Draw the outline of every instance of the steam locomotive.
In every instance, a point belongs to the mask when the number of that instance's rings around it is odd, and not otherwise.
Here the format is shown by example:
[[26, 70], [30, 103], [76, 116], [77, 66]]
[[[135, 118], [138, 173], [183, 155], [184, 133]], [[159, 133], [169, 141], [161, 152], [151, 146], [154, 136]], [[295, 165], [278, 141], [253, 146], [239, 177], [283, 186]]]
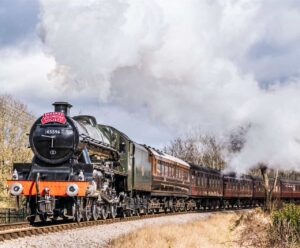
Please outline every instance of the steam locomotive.
[[[36, 120], [31, 129], [29, 136], [29, 140], [34, 156], [31, 163], [17, 163], [13, 165], [12, 179], [7, 181], [9, 192], [19, 201], [21, 196], [26, 199], [26, 205], [29, 210], [28, 220], [31, 222], [64, 219], [82, 220], [114, 218], [118, 215], [125, 216], [154, 213], [161, 211], [169, 212], [178, 211], [186, 211], [198, 209], [215, 209], [261, 205], [264, 200], [264, 189], [261, 179], [248, 176], [238, 178], [233, 175], [222, 175], [219, 171], [188, 163], [151, 147], [136, 143], [123, 133], [110, 126], [98, 124], [93, 116], [83, 115], [70, 117], [71, 104], [64, 102], [54, 102], [54, 112], [46, 113]], [[277, 197], [291, 201], [300, 201], [300, 181], [279, 180], [273, 193]]]

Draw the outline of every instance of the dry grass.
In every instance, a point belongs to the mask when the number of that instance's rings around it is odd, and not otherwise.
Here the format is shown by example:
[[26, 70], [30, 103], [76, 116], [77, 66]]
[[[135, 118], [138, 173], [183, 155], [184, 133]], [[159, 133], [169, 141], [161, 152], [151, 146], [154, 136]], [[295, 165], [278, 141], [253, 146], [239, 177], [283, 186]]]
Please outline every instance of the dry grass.
[[271, 224], [270, 216], [266, 214], [260, 209], [255, 209], [254, 211], [250, 211], [247, 213], [240, 216], [236, 223], [231, 230], [234, 236], [233, 241], [236, 243], [237, 247], [254, 248], [265, 247], [263, 248], [269, 247], [269, 231]]
[[281, 242], [277, 234], [273, 232], [272, 222], [270, 216], [259, 209], [248, 211], [243, 211], [238, 213], [230, 212], [217, 213], [206, 219], [184, 224], [172, 224], [145, 228], [135, 232], [120, 237], [110, 243], [110, 248], [150, 248], [154, 247], [165, 248], [186, 248], [184, 247], [193, 248], [225, 248], [229, 247], [234, 248], [240, 247], [245, 248], [299, 248], [299, 244], [288, 242]]
[[172, 224], [145, 228], [123, 236], [111, 242], [109, 247], [116, 248], [148, 248], [152, 247], [167, 248], [174, 247], [179, 248], [183, 248], [187, 247], [191, 248], [198, 247], [209, 248], [230, 247], [237, 246], [232, 241], [234, 237], [231, 230], [232, 228], [240, 217], [240, 215], [232, 212], [226, 213], [217, 213], [206, 219], [190, 223], [182, 224]]

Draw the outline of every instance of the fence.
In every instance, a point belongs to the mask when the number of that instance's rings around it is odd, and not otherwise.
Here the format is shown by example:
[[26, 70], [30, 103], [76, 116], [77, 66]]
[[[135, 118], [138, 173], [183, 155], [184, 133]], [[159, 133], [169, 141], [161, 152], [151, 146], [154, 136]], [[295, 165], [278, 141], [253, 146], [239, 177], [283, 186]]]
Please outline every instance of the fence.
[[12, 209], [8, 208], [4, 209], [0, 209], [0, 224], [10, 223], [21, 222], [25, 221], [26, 215], [26, 209], [24, 208], [18, 210], [16, 209]]

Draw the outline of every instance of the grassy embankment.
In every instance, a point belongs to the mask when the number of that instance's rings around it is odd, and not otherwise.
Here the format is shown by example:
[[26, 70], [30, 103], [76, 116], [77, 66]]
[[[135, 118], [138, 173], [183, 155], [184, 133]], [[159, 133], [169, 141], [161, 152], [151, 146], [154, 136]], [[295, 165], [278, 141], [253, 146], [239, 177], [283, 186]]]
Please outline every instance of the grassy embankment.
[[154, 247], [165, 248], [176, 247], [180, 248], [187, 247], [192, 248], [196, 247], [207, 248], [231, 247], [234, 248], [241, 247], [254, 248], [258, 247], [265, 248], [293, 248], [300, 247], [300, 207], [292, 204], [288, 204], [283, 209], [275, 211], [270, 215], [265, 213], [259, 209], [243, 212], [224, 212], [214, 214], [210, 217], [190, 223], [182, 224], [172, 224], [153, 227], [148, 227], [126, 235], [122, 236], [111, 242], [110, 247], [115, 248], [147, 248]]
[[153, 227], [153, 226], [142, 229], [127, 235], [125, 235], [111, 242], [110, 247], [119, 248], [137, 248], [144, 247], [142, 248], [157, 247], [161, 248], [178, 247], [208, 247], [208, 248], [212, 247], [216, 248], [221, 247], [231, 247], [231, 240], [233, 240], [232, 232], [230, 230], [231, 226], [235, 220], [239, 218], [239, 214], [230, 212], [220, 213], [214, 214], [210, 217], [190, 223], [182, 224], [172, 224]]

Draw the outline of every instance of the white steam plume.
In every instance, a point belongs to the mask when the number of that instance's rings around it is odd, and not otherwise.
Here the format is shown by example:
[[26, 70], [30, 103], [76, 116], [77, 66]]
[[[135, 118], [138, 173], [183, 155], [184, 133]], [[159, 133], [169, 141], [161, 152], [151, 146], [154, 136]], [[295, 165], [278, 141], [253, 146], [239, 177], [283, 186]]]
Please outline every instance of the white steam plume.
[[[232, 160], [232, 165], [241, 171], [254, 165], [259, 162], [265, 162], [275, 167], [300, 169], [300, 102], [299, 65], [289, 62], [299, 57], [300, 52], [290, 52], [300, 40], [300, 30], [296, 23], [300, 24], [300, 14], [295, 10], [296, 4], [289, 1], [262, 1], [248, 0], [240, 1], [152, 0], [123, 0], [41, 1], [41, 19], [40, 32], [48, 53], [54, 56], [58, 65], [57, 72], [64, 76], [66, 89], [80, 90], [87, 87], [92, 95], [98, 95], [100, 100], [117, 104], [129, 110], [147, 109], [152, 117], [170, 127], [183, 131], [189, 128], [200, 127], [203, 133], [208, 133], [221, 137], [238, 127], [251, 124], [246, 136], [245, 148]], [[285, 49], [283, 58], [272, 64], [275, 59], [270, 50], [270, 55], [257, 59], [264, 50], [264, 46]], [[269, 81], [273, 86], [262, 88], [261, 81]], [[292, 65], [287, 69], [282, 66], [285, 62]], [[284, 83], [279, 83], [281, 76], [285, 78]]]

